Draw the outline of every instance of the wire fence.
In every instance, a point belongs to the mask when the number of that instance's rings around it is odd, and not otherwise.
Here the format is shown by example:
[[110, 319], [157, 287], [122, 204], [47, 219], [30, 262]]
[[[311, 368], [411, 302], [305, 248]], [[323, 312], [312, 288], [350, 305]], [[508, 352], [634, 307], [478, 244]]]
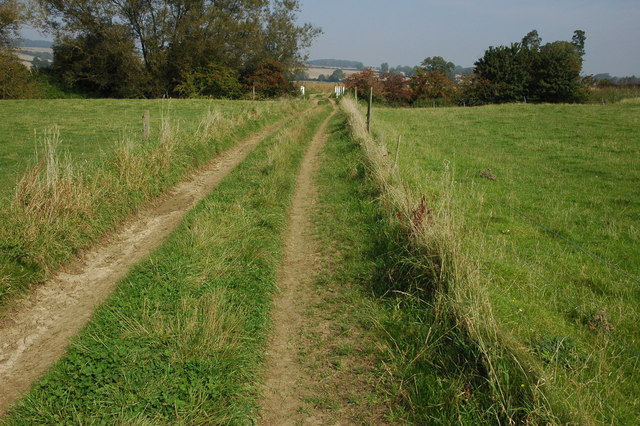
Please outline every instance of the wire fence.
[[[546, 233], [572, 247], [592, 259], [618, 273], [636, 284], [640, 284], [640, 279], [629, 272], [583, 246], [583, 245], [553, 229], [541, 221], [500, 199], [489, 200], [511, 211], [528, 222], [541, 229]], [[524, 267], [548, 288], [553, 290], [569, 307], [575, 310], [581, 318], [588, 318], [590, 314], [576, 299], [566, 293], [566, 289], [531, 265], [519, 254], [501, 238], [486, 227], [482, 230], [497, 241], [502, 241], [504, 247], [520, 265]], [[619, 347], [621, 351], [629, 355], [635, 371], [640, 360], [640, 352], [629, 344], [612, 330], [617, 329], [616, 325], [609, 322], [610, 327], [599, 327], [598, 329], [603, 331], [609, 340]], [[610, 414], [612, 418], [620, 424], [626, 424], [615, 410], [592, 385], [590, 381], [581, 376], [585, 373], [579, 373], [573, 370], [576, 377], [576, 382], [585, 388]], [[531, 331], [547, 339], [552, 339], [551, 334], [537, 326], [533, 322], [525, 313], [523, 309], [511, 301], [500, 288], [494, 286], [500, 295], [515, 311], [522, 322], [530, 327]], [[398, 139], [395, 157], [394, 168], [397, 168], [397, 162], [400, 140]]]

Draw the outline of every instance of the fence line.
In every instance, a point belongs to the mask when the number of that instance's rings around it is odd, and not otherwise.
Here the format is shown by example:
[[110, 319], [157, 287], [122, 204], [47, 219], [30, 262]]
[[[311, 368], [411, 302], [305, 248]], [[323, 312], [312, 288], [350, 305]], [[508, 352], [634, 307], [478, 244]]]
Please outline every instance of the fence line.
[[[555, 231], [541, 222], [531, 217], [500, 199], [494, 199], [497, 203], [513, 211], [544, 230], [548, 233], [563, 240], [594, 259], [617, 271], [636, 283], [640, 285], [640, 279], [585, 248], [578, 243], [567, 237]], [[513, 249], [505, 245], [505, 247], [513, 253], [519, 262], [537, 276], [548, 286], [555, 288], [560, 297], [573, 306], [582, 314], [586, 313], [581, 306], [572, 298], [565, 295], [561, 287], [549, 280], [523, 260]], [[497, 287], [495, 287], [499, 293], [516, 312], [519, 315], [522, 322], [528, 324], [532, 332], [536, 332], [543, 336], [549, 336], [549, 334], [541, 330], [532, 323], [525, 315], [522, 309], [516, 305]], [[623, 425], [627, 425], [617, 414], [613, 408], [592, 388], [589, 382], [581, 379], [579, 383], [585, 387], [607, 410], [617, 422]], [[613, 334], [608, 329], [603, 328], [607, 335], [622, 347], [627, 352], [635, 358], [640, 360], [640, 354], [628, 345], [621, 339]], [[486, 228], [485, 231], [496, 239], [498, 237]], [[367, 118], [370, 119], [370, 111]]]

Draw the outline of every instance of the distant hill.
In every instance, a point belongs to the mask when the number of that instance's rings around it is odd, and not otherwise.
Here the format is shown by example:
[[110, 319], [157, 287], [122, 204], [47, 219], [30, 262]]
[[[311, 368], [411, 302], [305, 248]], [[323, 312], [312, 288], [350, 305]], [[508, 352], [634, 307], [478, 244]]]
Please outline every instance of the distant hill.
[[45, 40], [36, 40], [24, 39], [20, 39], [15, 43], [16, 47], [25, 47], [48, 48], [52, 48], [53, 44], [53, 42]]
[[360, 70], [364, 68], [364, 64], [361, 62], [347, 60], [327, 59], [320, 59], [316, 60], [307, 61], [307, 64], [311, 66], [321, 67], [344, 68], [349, 68], [356, 69]]

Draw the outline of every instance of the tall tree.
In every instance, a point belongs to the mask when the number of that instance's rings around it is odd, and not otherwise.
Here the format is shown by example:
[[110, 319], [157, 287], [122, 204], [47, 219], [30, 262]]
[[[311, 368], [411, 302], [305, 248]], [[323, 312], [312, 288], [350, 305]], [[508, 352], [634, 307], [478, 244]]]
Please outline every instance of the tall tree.
[[537, 31], [538, 30], [532, 30], [523, 38], [521, 43], [524, 48], [530, 50], [537, 51], [542, 43], [542, 40]]
[[147, 85], [148, 74], [144, 72], [142, 61], [135, 53], [133, 43], [125, 26], [112, 26], [107, 33], [97, 34], [82, 34], [74, 38], [60, 39], [54, 46], [54, 54], [55, 60], [51, 69], [61, 80], [64, 86], [68, 89], [83, 92], [94, 96], [126, 98], [138, 98], [144, 96]]
[[577, 102], [581, 100], [581, 84], [580, 75], [582, 64], [581, 57], [573, 44], [565, 41], [558, 41], [546, 44], [540, 48], [539, 54], [535, 56], [534, 66], [532, 72], [532, 94], [536, 100], [544, 102]]
[[435, 56], [433, 57], [427, 57], [422, 61], [421, 66], [426, 72], [439, 72], [447, 77], [451, 79], [453, 78], [453, 71], [455, 67], [454, 63], [446, 61], [443, 57], [439, 56]]
[[519, 100], [527, 94], [526, 90], [529, 83], [529, 70], [527, 66], [528, 52], [520, 43], [513, 43], [509, 46], [505, 46], [491, 47], [485, 51], [484, 56], [475, 63], [475, 73], [478, 77], [477, 84], [486, 86], [481, 88], [475, 87], [484, 96], [490, 96], [485, 102], [511, 102]]
[[124, 26], [128, 29], [134, 47], [142, 57], [145, 69], [160, 89], [171, 90], [185, 73], [216, 63], [238, 70], [248, 69], [255, 70], [260, 64], [270, 60], [275, 60], [284, 66], [287, 72], [294, 72], [304, 60], [304, 51], [320, 30], [308, 24], [298, 25], [295, 17], [299, 9], [299, 0], [34, 0], [40, 5], [40, 24], [60, 37], [73, 38], [80, 34], [106, 37], [114, 26]]
[[585, 52], [585, 46], [586, 36], [584, 31], [582, 30], [575, 30], [572, 39], [572, 43], [580, 56], [580, 57], [584, 56]]
[[535, 29], [522, 38], [522, 43], [513, 43], [509, 46], [490, 47], [475, 64], [474, 77], [464, 89], [468, 99], [472, 99], [474, 103], [495, 103], [519, 101], [525, 95], [529, 100], [548, 102], [576, 102], [582, 98], [580, 77], [585, 37], [584, 31], [576, 30], [572, 42], [558, 41], [541, 45], [541, 39]]
[[0, 0], [0, 47], [4, 46], [5, 47], [9, 45], [12, 39], [17, 38], [20, 24], [23, 18], [24, 6], [17, 0]]

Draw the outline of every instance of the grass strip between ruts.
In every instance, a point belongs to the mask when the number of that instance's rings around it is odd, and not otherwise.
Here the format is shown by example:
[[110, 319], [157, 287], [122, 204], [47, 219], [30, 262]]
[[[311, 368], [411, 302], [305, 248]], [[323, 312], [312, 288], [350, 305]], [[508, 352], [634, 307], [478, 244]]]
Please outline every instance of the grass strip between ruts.
[[290, 122], [287, 127], [263, 141], [209, 196], [193, 209], [160, 249], [136, 267], [120, 285], [111, 299], [98, 309], [92, 321], [73, 342], [67, 354], [3, 420], [9, 424], [57, 423], [124, 423], [129, 422], [174, 423], [247, 423], [254, 419], [257, 407], [258, 388], [269, 321], [269, 314], [289, 205], [301, 159], [315, 131], [328, 112], [327, 107]]

